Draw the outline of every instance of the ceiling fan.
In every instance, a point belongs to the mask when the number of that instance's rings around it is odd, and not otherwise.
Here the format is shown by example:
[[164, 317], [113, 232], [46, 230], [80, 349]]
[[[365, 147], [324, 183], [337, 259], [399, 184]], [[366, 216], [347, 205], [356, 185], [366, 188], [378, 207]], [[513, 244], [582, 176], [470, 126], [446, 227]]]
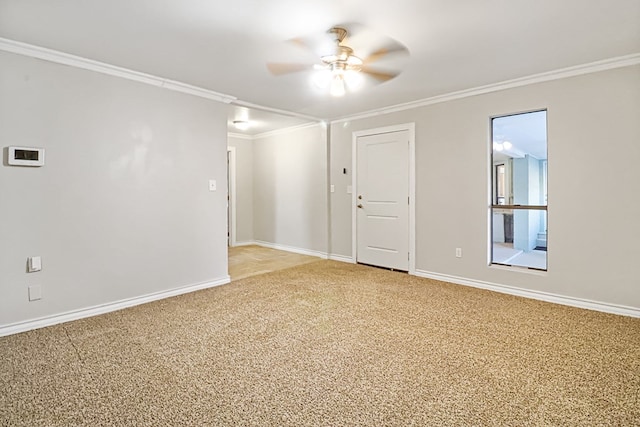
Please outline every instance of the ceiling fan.
[[[337, 96], [343, 96], [349, 90], [357, 90], [364, 82], [364, 75], [369, 76], [382, 83], [397, 76], [400, 72], [372, 68], [371, 64], [390, 54], [408, 54], [407, 48], [394, 41], [386, 46], [374, 50], [363, 59], [355, 54], [353, 49], [344, 43], [349, 34], [346, 28], [339, 26], [330, 28], [327, 33], [331, 38], [330, 47], [324, 50], [320, 56], [320, 63], [313, 64], [291, 63], [268, 63], [267, 68], [274, 75], [280, 75], [304, 71], [315, 70], [313, 81], [320, 88], [329, 88], [330, 95]], [[316, 47], [304, 39], [298, 38], [291, 41], [300, 46], [313, 50]]]

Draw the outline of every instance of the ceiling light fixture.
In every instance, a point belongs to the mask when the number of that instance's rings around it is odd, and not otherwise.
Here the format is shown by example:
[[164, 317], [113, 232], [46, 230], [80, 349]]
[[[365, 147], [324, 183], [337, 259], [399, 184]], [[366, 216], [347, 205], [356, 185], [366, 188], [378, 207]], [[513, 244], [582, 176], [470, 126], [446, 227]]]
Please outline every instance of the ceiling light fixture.
[[334, 37], [334, 53], [320, 57], [323, 64], [314, 77], [314, 81], [319, 88], [324, 89], [329, 88], [329, 92], [332, 96], [339, 97], [344, 96], [348, 88], [351, 91], [356, 90], [362, 86], [363, 78], [360, 72], [363, 66], [363, 61], [353, 54], [353, 49], [347, 46], [341, 44], [347, 33], [346, 29], [335, 27], [329, 31]]
[[493, 149], [500, 152], [504, 150], [511, 150], [513, 146], [512, 145], [509, 141], [498, 142], [494, 141], [493, 142]]
[[354, 91], [360, 88], [365, 81], [360, 71], [363, 62], [358, 58], [354, 56], [349, 56], [345, 59], [336, 59], [335, 55], [331, 55], [322, 59], [326, 66], [321, 68], [314, 74], [313, 78], [314, 84], [321, 89], [325, 89], [329, 88], [329, 93], [333, 96], [337, 97], [344, 96], [347, 90]]
[[524, 158], [526, 153], [522, 152], [518, 148], [514, 147], [510, 141], [493, 141], [493, 150], [496, 152], [500, 152], [505, 155], [512, 158]]
[[[318, 38], [299, 38], [291, 39], [295, 44], [312, 50], [316, 53], [321, 52], [320, 59], [321, 63], [312, 65], [301, 63], [286, 63], [274, 62], [267, 63], [268, 70], [275, 76], [314, 69], [316, 71], [311, 74], [312, 85], [337, 97], [343, 96], [362, 87], [365, 82], [365, 75], [374, 81], [385, 82], [396, 77], [400, 73], [398, 72], [372, 68], [371, 64], [390, 54], [407, 56], [408, 52], [407, 48], [397, 42], [390, 40], [383, 46], [369, 51], [367, 56], [362, 58], [354, 54], [354, 50], [343, 43], [348, 35], [347, 29], [340, 27], [333, 27], [327, 32], [330, 39], [318, 46]], [[362, 29], [360, 25], [354, 24], [356, 29]], [[359, 36], [358, 41], [362, 42], [363, 38]], [[366, 29], [362, 32], [367, 34]]]
[[250, 125], [249, 121], [243, 120], [235, 120], [234, 119], [233, 124], [238, 130], [245, 130], [249, 129]]
[[344, 77], [343, 73], [334, 73], [332, 77], [330, 89], [330, 94], [335, 97], [339, 97], [343, 96], [346, 92]]

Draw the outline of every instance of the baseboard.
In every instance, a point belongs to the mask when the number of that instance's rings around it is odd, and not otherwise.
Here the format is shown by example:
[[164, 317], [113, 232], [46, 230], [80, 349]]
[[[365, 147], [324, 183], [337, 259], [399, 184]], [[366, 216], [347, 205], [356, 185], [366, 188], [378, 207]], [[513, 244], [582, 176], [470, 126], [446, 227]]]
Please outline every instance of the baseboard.
[[328, 259], [328, 254], [325, 252], [318, 251], [300, 248], [284, 245], [268, 242], [257, 240], [252, 243], [254, 244], [273, 249], [281, 250], [299, 254], [313, 256], [318, 257], [324, 259]]
[[566, 296], [544, 292], [531, 290], [483, 281], [444, 274], [435, 273], [422, 270], [416, 270], [415, 275], [421, 277], [478, 288], [533, 299], [579, 308], [632, 317], [640, 317], [640, 308], [619, 305]]
[[253, 241], [244, 241], [242, 242], [236, 242], [231, 246], [233, 247], [248, 246], [252, 245], [256, 245], [257, 243]]
[[35, 319], [0, 326], [0, 337], [28, 331], [84, 318], [91, 317], [146, 303], [171, 297], [226, 284], [230, 282], [230, 275], [210, 282], [201, 283], [193, 285], [189, 285], [171, 290], [158, 292], [105, 304], [90, 307]]
[[329, 254], [328, 259], [347, 263], [355, 264], [355, 262], [352, 257], [334, 254]]

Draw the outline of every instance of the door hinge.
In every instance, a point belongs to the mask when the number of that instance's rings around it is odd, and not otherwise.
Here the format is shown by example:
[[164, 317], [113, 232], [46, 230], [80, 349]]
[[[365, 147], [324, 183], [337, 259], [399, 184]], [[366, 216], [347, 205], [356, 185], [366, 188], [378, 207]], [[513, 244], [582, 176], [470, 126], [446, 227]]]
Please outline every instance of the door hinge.
[[408, 196], [408, 205], [410, 205], [410, 196]]

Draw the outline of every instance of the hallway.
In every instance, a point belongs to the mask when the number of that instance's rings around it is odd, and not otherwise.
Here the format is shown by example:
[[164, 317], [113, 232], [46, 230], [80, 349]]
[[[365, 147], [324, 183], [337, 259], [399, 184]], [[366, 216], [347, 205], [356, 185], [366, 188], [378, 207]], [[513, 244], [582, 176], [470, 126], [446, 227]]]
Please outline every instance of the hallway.
[[250, 245], [246, 246], [228, 247], [229, 273], [232, 281], [252, 276], [288, 268], [320, 260], [321, 258], [268, 248], [256, 245]]

